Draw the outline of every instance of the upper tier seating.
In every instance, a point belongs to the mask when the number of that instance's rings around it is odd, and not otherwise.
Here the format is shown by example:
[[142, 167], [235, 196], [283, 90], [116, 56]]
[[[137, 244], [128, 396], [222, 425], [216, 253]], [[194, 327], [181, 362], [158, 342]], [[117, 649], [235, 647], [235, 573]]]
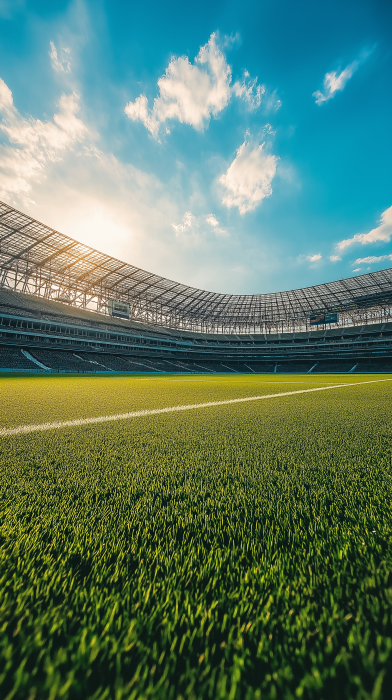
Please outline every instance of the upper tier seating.
[[134, 320], [127, 320], [113, 317], [85, 309], [81, 309], [68, 304], [32, 295], [14, 291], [0, 287], [0, 313], [50, 321], [54, 323], [64, 323], [122, 333], [131, 333], [135, 335], [146, 335], [168, 340], [181, 338], [196, 341], [203, 347], [211, 343], [224, 346], [228, 343], [237, 346], [245, 343], [250, 346], [254, 341], [260, 342], [288, 344], [298, 340], [325, 341], [358, 338], [368, 330], [373, 334], [392, 332], [392, 322], [370, 324], [366, 327], [359, 325], [353, 327], [322, 330], [313, 329], [307, 332], [287, 333], [218, 334], [214, 333], [204, 333], [173, 329]]
[[72, 306], [67, 304], [31, 295], [24, 294], [6, 289], [0, 287], [0, 310], [5, 313], [69, 323], [80, 325], [88, 325], [126, 332], [138, 332], [143, 334], [147, 333], [164, 337], [170, 335], [170, 329], [164, 329], [157, 326], [131, 320], [132, 321], [117, 318]]

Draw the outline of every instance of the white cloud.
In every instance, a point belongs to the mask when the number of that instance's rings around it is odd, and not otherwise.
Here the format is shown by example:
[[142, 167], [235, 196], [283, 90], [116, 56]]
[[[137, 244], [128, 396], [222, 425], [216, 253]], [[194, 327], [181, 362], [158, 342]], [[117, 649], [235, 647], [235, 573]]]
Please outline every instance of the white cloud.
[[391, 260], [392, 262], [392, 255], [384, 255], [380, 256], [370, 256], [362, 258], [358, 258], [355, 262], [355, 264], [377, 263], [380, 262], [387, 260]]
[[[157, 178], [130, 165], [122, 163], [110, 153], [103, 153], [91, 141], [91, 131], [84, 125], [85, 138], [80, 144], [72, 139], [77, 129], [72, 129], [66, 144], [60, 139], [60, 148], [52, 149], [51, 157], [46, 153], [47, 144], [41, 133], [45, 131], [41, 123], [31, 118], [26, 120], [34, 138], [36, 128], [41, 136], [37, 145], [33, 139], [32, 148], [18, 143], [24, 139], [17, 133], [18, 139], [8, 145], [0, 144], [0, 198], [25, 211], [37, 219], [85, 244], [138, 266], [176, 279], [176, 271], [187, 265], [168, 242], [170, 234], [170, 225], [177, 208], [171, 199], [173, 182], [165, 188]], [[9, 105], [14, 112], [14, 132], [16, 123], [20, 129], [27, 126], [13, 106], [8, 89], [0, 81], [0, 106]], [[183, 275], [189, 280], [195, 268], [195, 259]], [[49, 123], [60, 131], [62, 127]], [[63, 124], [67, 122], [62, 110]]]
[[215, 216], [213, 215], [215, 214], [210, 214], [206, 216], [206, 221], [210, 226], [215, 227], [219, 226], [219, 222]]
[[331, 262], [336, 262], [341, 260], [341, 257], [336, 255], [331, 255], [333, 256], [329, 256], [331, 257], [329, 258]]
[[51, 49], [49, 53], [53, 69], [58, 72], [63, 72], [68, 73], [71, 71], [71, 67], [69, 59], [70, 53], [70, 48], [64, 47], [60, 48], [60, 59], [54, 42], [50, 41], [50, 45]]
[[249, 72], [245, 70], [242, 82], [236, 81], [234, 84], [232, 89], [234, 94], [238, 97], [243, 99], [247, 104], [249, 111], [256, 111], [260, 106], [262, 97], [265, 92], [265, 85], [257, 85], [258, 78], [251, 80]]
[[184, 233], [190, 229], [193, 221], [194, 221], [195, 217], [190, 211], [186, 211], [184, 215], [181, 223], [176, 225], [177, 224], [172, 224], [172, 226], [176, 232], [176, 236], [177, 235]]
[[134, 121], [141, 121], [154, 137], [158, 136], [160, 126], [160, 122], [154, 112], [154, 108], [150, 113], [148, 107], [148, 98], [144, 95], [140, 95], [133, 103], [129, 102], [125, 108], [125, 112], [130, 119]]
[[0, 111], [4, 112], [5, 111], [9, 111], [14, 110], [12, 93], [4, 81], [0, 77]]
[[224, 229], [219, 226], [219, 222], [214, 214], [210, 214], [196, 217], [188, 210], [184, 215], [180, 224], [171, 224], [176, 233], [176, 237], [182, 237], [182, 234], [188, 234], [183, 240], [186, 238], [187, 242], [191, 242], [198, 245], [200, 241], [206, 239], [206, 234], [205, 223], [207, 223], [212, 229], [216, 237], [228, 237], [229, 233]]
[[[22, 117], [14, 106], [11, 92], [5, 83], [0, 79], [0, 133], [6, 140], [0, 144], [0, 198], [25, 211], [37, 219], [92, 247], [141, 267], [151, 269], [175, 278], [175, 270], [182, 266], [172, 248], [168, 249], [164, 242], [177, 208], [171, 200], [171, 194], [157, 178], [128, 164], [123, 164], [110, 153], [106, 155], [93, 143], [91, 130], [75, 115], [79, 109], [79, 100], [75, 94], [62, 96], [54, 118], [48, 121]], [[186, 273], [192, 274], [192, 267]]]
[[[204, 203], [197, 179], [188, 183], [186, 200], [195, 204], [183, 205], [183, 209], [203, 206], [202, 215], [193, 220], [189, 231], [177, 237], [178, 245], [173, 246], [173, 230], [171, 222], [180, 222], [177, 205], [184, 195], [182, 183], [175, 177], [162, 181], [152, 173], [143, 171], [126, 162], [122, 162], [111, 153], [99, 150], [98, 136], [87, 122], [74, 123], [75, 114], [70, 107], [79, 107], [79, 100], [61, 102], [62, 107], [54, 110], [58, 118], [45, 121], [30, 117], [21, 117], [13, 104], [12, 93], [4, 82], [0, 81], [0, 124], [10, 131], [0, 130], [0, 198], [35, 218], [85, 244], [141, 268], [199, 288], [221, 291], [225, 286], [229, 292], [233, 284], [242, 284], [231, 273], [232, 252], [218, 226], [213, 228], [205, 222], [209, 211]], [[64, 126], [68, 128], [66, 138], [60, 138]]]
[[224, 229], [220, 227], [219, 226], [219, 222], [215, 216], [214, 214], [210, 214], [205, 217], [206, 224], [207, 223], [212, 227], [214, 232], [216, 236], [221, 237], [228, 237], [229, 233]]
[[276, 164], [278, 159], [276, 156], [267, 154], [264, 150], [265, 142], [261, 144], [256, 144], [246, 141], [238, 149], [235, 158], [225, 173], [219, 178], [219, 182], [226, 188], [227, 192], [222, 201], [228, 208], [237, 206], [241, 215], [256, 208], [264, 198], [269, 197], [272, 193], [271, 183], [276, 173]]
[[271, 110], [278, 111], [278, 110], [282, 105], [282, 104], [281, 100], [276, 98], [276, 90], [274, 90], [271, 95], [267, 98], [266, 103], [266, 108], [268, 111]]
[[186, 56], [172, 58], [164, 74], [158, 79], [159, 96], [154, 99], [153, 107], [149, 111], [147, 96], [141, 95], [133, 102], [128, 102], [125, 108], [125, 112], [132, 121], [141, 121], [154, 137], [158, 137], [160, 125], [170, 119], [176, 119], [182, 123], [188, 124], [197, 130], [202, 130], [211, 117], [220, 113], [228, 104], [230, 97], [231, 69], [226, 60], [225, 56], [218, 46], [214, 32], [207, 43], [201, 48], [192, 65]]
[[60, 99], [58, 112], [54, 115], [53, 120], [44, 122], [33, 118], [26, 119], [20, 115], [13, 104], [12, 93], [0, 77], [0, 129], [7, 137], [8, 143], [0, 144], [0, 195], [6, 199], [10, 193], [23, 196], [27, 202], [31, 181], [40, 178], [46, 163], [60, 161], [68, 149], [72, 148], [75, 144], [84, 140], [88, 133], [87, 127], [76, 115], [80, 109], [78, 96], [74, 93], [67, 95], [63, 94]]
[[358, 243], [363, 245], [379, 241], [388, 242], [392, 239], [392, 206], [382, 213], [379, 226], [367, 233], [356, 234], [352, 238], [343, 240], [337, 244], [337, 248], [341, 250]]
[[[187, 56], [173, 57], [162, 76], [157, 81], [159, 93], [150, 110], [148, 98], [145, 94], [141, 94], [133, 101], [129, 101], [124, 108], [125, 114], [133, 121], [140, 121], [158, 141], [161, 127], [167, 120], [177, 120], [198, 130], [205, 128], [212, 116], [217, 116], [228, 104], [233, 94], [244, 101], [251, 112], [259, 109], [263, 95], [265, 111], [276, 111], [282, 104], [276, 97], [276, 90], [267, 96], [265, 86], [257, 84], [258, 78], [251, 79], [249, 72], [245, 70], [242, 81], [237, 81], [231, 86], [232, 75], [231, 68], [222, 49], [232, 43], [232, 40], [220, 42], [218, 47], [217, 35], [213, 33], [207, 43], [201, 47], [192, 64]], [[165, 133], [170, 135], [170, 129], [165, 126]]]
[[319, 253], [311, 256], [307, 256], [307, 259], [311, 262], [315, 262], [321, 259], [322, 257], [323, 256]]
[[83, 147], [83, 151], [84, 155], [86, 155], [90, 157], [94, 157], [99, 158], [103, 155], [103, 152], [93, 145], [89, 145], [91, 146], [85, 146]]
[[361, 268], [357, 268], [352, 270], [354, 271], [352, 272], [357, 272], [361, 271]]
[[363, 50], [358, 59], [354, 61], [341, 71], [331, 71], [324, 76], [323, 87], [324, 92], [317, 90], [313, 95], [316, 99], [316, 104], [320, 105], [325, 102], [334, 97], [337, 91], [342, 91], [349, 80], [358, 68], [373, 52], [377, 45], [375, 45], [369, 49]]
[[325, 75], [323, 83], [324, 94], [319, 90], [312, 94], [316, 99], [316, 104], [320, 105], [333, 97], [337, 91], [343, 90], [346, 84], [359, 66], [359, 61], [354, 61], [338, 74], [338, 71], [333, 71]]

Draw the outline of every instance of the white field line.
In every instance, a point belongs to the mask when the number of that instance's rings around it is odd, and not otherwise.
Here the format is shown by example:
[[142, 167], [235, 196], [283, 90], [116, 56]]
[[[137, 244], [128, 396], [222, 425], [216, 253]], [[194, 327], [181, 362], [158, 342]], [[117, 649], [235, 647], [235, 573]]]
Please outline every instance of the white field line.
[[349, 387], [371, 383], [375, 383], [387, 381], [392, 381], [392, 379], [380, 379], [367, 381], [341, 384], [298, 390], [267, 395], [255, 396], [202, 403], [154, 409], [150, 409], [106, 416], [102, 416], [87, 418], [83, 418], [39, 424], [23, 425], [11, 428], [0, 428], [0, 437], [5, 437], [60, 428], [74, 427], [92, 424], [96, 424], [142, 417], [161, 414], [227, 405], [256, 401], [287, 396], [314, 392], [345, 387]]
[[252, 375], [248, 375], [251, 379], [240, 379], [234, 375], [232, 375], [231, 379], [225, 379], [217, 378], [209, 380], [209, 379], [182, 376], [181, 379], [175, 379], [162, 377], [152, 378], [139, 378], [137, 377], [131, 378], [135, 381], [157, 381], [158, 379], [163, 380], [167, 379], [171, 382], [189, 382], [212, 383], [212, 382], [220, 384], [226, 383], [232, 385], [233, 383], [237, 384], [248, 383], [252, 380], [252, 383], [261, 384], [270, 384], [271, 386], [283, 384], [299, 384], [304, 383], [308, 385], [313, 384], [335, 384], [334, 382], [326, 381], [294, 380], [273, 380], [269, 382], [262, 379], [254, 381], [255, 377]]

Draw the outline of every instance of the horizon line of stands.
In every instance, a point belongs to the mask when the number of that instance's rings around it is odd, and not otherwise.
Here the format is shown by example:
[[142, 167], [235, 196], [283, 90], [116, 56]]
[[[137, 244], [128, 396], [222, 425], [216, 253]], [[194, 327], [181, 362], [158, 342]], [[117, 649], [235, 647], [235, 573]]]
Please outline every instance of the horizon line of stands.
[[392, 357], [376, 359], [371, 358], [310, 360], [232, 361], [194, 360], [172, 360], [153, 358], [137, 358], [121, 354], [98, 353], [81, 351], [76, 353], [68, 350], [56, 350], [31, 347], [0, 346], [0, 372], [19, 372], [98, 373], [174, 373], [201, 374], [228, 373], [232, 374], [287, 373], [392, 373]]
[[265, 373], [392, 372], [392, 322], [305, 332], [269, 334], [209, 334], [155, 327], [147, 324], [111, 318], [49, 300], [5, 289], [0, 286], [0, 371], [63, 372], [95, 373], [100, 372], [155, 373]]

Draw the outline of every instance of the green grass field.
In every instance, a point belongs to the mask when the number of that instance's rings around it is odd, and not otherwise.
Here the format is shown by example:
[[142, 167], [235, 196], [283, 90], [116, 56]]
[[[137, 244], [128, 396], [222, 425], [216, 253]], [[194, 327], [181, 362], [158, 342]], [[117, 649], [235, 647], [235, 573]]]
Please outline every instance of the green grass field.
[[[369, 700], [391, 697], [392, 677], [392, 380], [282, 397], [4, 437], [0, 438], [0, 697], [4, 700], [86, 700], [224, 698], [235, 700], [255, 698]], [[188, 376], [190, 377], [4, 377], [0, 379], [1, 424], [2, 428], [271, 394], [388, 378], [384, 376], [323, 375]]]

